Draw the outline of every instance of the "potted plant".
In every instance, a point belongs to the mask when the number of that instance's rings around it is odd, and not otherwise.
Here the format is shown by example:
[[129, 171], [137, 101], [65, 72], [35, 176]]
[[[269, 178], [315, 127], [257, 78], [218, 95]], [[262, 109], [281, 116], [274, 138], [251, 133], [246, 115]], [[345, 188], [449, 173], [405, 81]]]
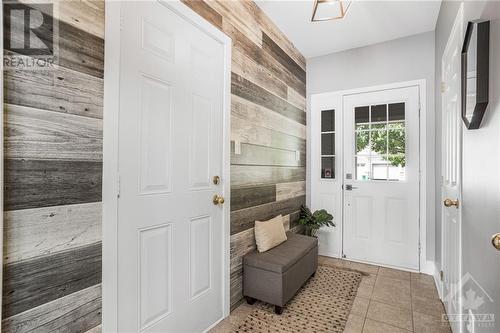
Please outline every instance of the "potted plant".
[[299, 218], [298, 223], [305, 226], [305, 235], [316, 237], [316, 233], [322, 226], [335, 227], [336, 225], [333, 220], [333, 216], [323, 209], [316, 210], [313, 214], [308, 207], [302, 205]]

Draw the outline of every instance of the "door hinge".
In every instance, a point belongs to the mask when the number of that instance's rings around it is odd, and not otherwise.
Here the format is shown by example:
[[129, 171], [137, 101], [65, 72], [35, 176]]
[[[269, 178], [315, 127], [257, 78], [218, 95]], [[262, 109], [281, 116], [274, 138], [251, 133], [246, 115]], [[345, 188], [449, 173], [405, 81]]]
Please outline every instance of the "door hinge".
[[443, 80], [441, 83], [441, 93], [444, 93], [446, 90], [446, 84]]
[[120, 198], [121, 188], [121, 178], [119, 174], [117, 177], [117, 198]]
[[444, 281], [444, 274], [443, 270], [440, 270], [440, 280], [443, 281]]

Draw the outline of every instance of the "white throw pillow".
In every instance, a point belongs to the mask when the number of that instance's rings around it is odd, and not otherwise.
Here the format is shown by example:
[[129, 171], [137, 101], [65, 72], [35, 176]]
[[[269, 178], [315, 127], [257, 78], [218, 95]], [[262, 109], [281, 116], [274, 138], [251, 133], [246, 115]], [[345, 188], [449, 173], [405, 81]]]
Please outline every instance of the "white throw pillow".
[[279, 215], [267, 221], [255, 221], [255, 236], [257, 248], [258, 252], [264, 252], [273, 248], [287, 240], [286, 233], [283, 224], [283, 219], [282, 215]]

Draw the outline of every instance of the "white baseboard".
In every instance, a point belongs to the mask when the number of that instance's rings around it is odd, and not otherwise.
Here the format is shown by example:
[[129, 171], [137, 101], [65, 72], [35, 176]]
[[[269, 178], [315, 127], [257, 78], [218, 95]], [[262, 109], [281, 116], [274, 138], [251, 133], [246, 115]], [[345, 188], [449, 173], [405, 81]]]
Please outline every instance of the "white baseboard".
[[435, 274], [436, 268], [435, 270], [435, 265], [434, 261], [431, 261], [427, 260], [421, 269], [421, 273], [422, 273], [434, 276]]
[[332, 252], [326, 251], [318, 251], [318, 255], [323, 256], [334, 258], [342, 259], [339, 253]]

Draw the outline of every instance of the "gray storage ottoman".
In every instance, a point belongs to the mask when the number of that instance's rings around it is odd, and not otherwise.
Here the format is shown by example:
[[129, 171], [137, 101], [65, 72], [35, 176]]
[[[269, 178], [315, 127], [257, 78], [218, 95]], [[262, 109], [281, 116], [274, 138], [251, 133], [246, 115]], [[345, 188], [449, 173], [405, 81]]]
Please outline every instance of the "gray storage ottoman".
[[256, 299], [270, 304], [275, 305], [275, 312], [279, 314], [282, 312], [282, 308], [295, 294], [300, 288], [315, 272], [317, 268], [318, 250], [318, 242], [316, 238], [288, 232], [286, 241], [272, 249], [262, 253], [252, 252], [244, 256], [243, 263], [243, 294], [246, 298], [248, 303], [252, 304]]

